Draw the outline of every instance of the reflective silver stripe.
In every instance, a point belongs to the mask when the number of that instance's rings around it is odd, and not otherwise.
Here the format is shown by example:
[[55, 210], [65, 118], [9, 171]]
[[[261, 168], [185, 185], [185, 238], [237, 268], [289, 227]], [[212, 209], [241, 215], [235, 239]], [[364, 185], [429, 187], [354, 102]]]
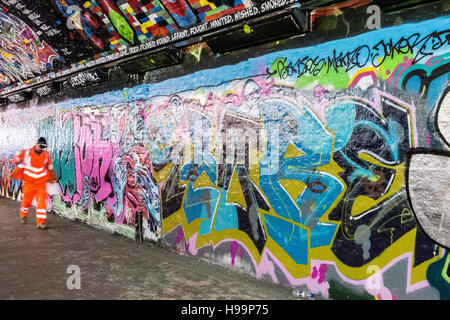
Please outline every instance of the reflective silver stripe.
[[19, 164], [18, 167], [21, 168], [25, 168], [25, 165], [23, 164]]
[[36, 212], [39, 213], [46, 213], [46, 209], [36, 209]]
[[29, 208], [26, 208], [23, 207], [20, 209], [26, 212], [29, 211]]
[[47, 175], [47, 172], [45, 171], [39, 174], [35, 174], [31, 172], [27, 171], [27, 169], [24, 170], [24, 174], [25, 174], [33, 178], [39, 178], [43, 177]]
[[45, 170], [45, 166], [41, 168], [36, 168], [32, 166], [31, 165], [31, 158], [29, 154], [30, 150], [30, 149], [25, 150], [24, 162], [21, 166], [21, 168], [25, 168], [23, 173], [33, 178], [39, 178], [43, 177], [47, 175], [47, 170]]
[[24, 168], [27, 169], [36, 173], [38, 173], [44, 170], [45, 168], [45, 166], [40, 168], [36, 168], [30, 165], [28, 165]]
[[48, 217], [45, 215], [40, 215], [36, 214], [36, 218], [45, 219]]
[[[45, 163], [43, 167], [39, 168], [33, 167], [31, 164], [31, 157], [29, 154], [29, 149], [27, 149], [25, 153], [24, 162], [21, 168], [23, 168], [33, 172], [35, 174], [42, 174], [42, 173], [45, 169], [46, 163], [47, 165], [48, 160], [46, 157], [45, 162]], [[31, 176], [33, 175], [28, 174]]]
[[48, 167], [50, 167], [48, 168], [52, 170], [53, 169], [53, 165], [51, 163]]

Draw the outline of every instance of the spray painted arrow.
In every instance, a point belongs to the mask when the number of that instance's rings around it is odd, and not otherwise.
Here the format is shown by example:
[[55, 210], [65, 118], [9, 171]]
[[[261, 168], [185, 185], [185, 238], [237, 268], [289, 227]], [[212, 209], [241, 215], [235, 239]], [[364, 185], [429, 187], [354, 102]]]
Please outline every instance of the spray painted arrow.
[[[377, 133], [385, 142], [389, 148], [391, 156], [395, 162], [398, 162], [399, 157], [398, 142], [398, 136], [397, 127], [395, 126], [395, 122], [389, 119], [388, 124], [388, 133], [386, 133], [384, 129], [369, 121], [362, 120], [355, 123], [354, 128], [360, 126], [369, 128]], [[341, 154], [346, 161], [351, 165], [356, 168], [355, 172], [351, 175], [350, 180], [352, 181], [358, 177], [362, 176], [366, 176], [370, 179], [378, 179], [371, 171], [364, 168], [359, 165], [348, 157], [345, 153], [340, 150]]]
[[399, 159], [398, 136], [397, 127], [395, 126], [395, 122], [389, 118], [388, 125], [388, 133], [377, 125], [369, 121], [359, 121], [355, 123], [355, 127], [359, 126], [366, 127], [371, 129], [381, 136], [386, 143], [389, 148], [390, 153], [392, 158], [397, 163]]

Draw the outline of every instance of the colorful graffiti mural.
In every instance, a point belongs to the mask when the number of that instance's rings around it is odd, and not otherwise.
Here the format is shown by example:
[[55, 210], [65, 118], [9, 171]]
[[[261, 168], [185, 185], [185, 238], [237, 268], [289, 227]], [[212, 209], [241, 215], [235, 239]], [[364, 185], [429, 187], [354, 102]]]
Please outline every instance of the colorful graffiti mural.
[[26, 24], [17, 17], [8, 15], [0, 11], [0, 45], [1, 49], [0, 70], [0, 85], [7, 85], [17, 81], [23, 81], [40, 74], [47, 70], [59, 56], [45, 41], [41, 41], [37, 34]]
[[[160, 1], [140, 0], [89, 0], [85, 1], [71, 0], [53, 0], [38, 4], [32, 0], [0, 0], [0, 44], [1, 48], [0, 63], [0, 91], [4, 88], [12, 89], [16, 85], [25, 84], [42, 79], [47, 79], [47, 75], [82, 66], [86, 63], [121, 52], [125, 52], [129, 46], [139, 50], [139, 45], [150, 41], [172, 36], [179, 32], [190, 33], [189, 28], [198, 26], [201, 30], [206, 28], [204, 24], [249, 8], [260, 3], [259, 1], [186, 0], [164, 0]], [[180, 40], [180, 35], [171, 40]], [[285, 5], [283, 0], [280, 5]]]
[[[444, 299], [449, 297], [448, 228], [447, 203], [441, 193], [450, 191], [447, 175], [437, 176], [450, 157], [444, 152], [427, 160], [414, 156], [412, 150], [448, 150], [448, 117], [441, 112], [448, 109], [447, 89], [449, 81], [449, 18], [432, 20], [375, 31], [352, 38], [323, 43], [312, 48], [290, 49], [214, 69], [197, 71], [191, 75], [81, 99], [70, 99], [51, 106], [36, 106], [33, 112], [24, 108], [1, 113], [4, 134], [0, 138], [2, 195], [17, 197], [20, 192], [17, 182], [5, 179], [11, 168], [8, 159], [24, 145], [30, 145], [37, 136], [47, 137], [61, 191], [53, 200], [53, 209], [60, 214], [134, 237], [139, 232], [146, 239], [159, 240], [185, 254], [198, 255], [275, 282], [305, 287], [325, 298], [338, 299], [340, 287], [354, 292], [354, 296], [375, 299]], [[430, 217], [431, 226], [420, 222]], [[441, 233], [430, 235], [437, 227]]]

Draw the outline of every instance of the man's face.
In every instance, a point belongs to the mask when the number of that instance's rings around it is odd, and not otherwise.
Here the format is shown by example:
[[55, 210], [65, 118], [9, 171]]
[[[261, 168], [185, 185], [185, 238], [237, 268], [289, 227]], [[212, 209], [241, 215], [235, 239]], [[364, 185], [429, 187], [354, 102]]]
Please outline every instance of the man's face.
[[46, 146], [38, 143], [39, 144], [36, 144], [35, 148], [36, 152], [40, 153], [44, 151], [46, 148]]

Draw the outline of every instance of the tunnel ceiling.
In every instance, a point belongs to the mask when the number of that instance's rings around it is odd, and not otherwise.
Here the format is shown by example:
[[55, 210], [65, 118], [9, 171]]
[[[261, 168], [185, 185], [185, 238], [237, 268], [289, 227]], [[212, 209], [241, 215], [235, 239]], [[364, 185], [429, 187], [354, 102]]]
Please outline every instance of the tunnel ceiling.
[[0, 0], [0, 42], [1, 46], [0, 69], [0, 93], [5, 93], [43, 80], [59, 74], [65, 70], [74, 70], [103, 58], [110, 61], [120, 57], [133, 54], [185, 39], [202, 30], [199, 26], [212, 27], [211, 21], [220, 21], [215, 27], [223, 27], [226, 23], [224, 16], [232, 16], [237, 12], [243, 12], [249, 8], [261, 6], [264, 2], [274, 4], [281, 8], [287, 4], [297, 3], [294, 0], [167, 0], [41, 0]]

